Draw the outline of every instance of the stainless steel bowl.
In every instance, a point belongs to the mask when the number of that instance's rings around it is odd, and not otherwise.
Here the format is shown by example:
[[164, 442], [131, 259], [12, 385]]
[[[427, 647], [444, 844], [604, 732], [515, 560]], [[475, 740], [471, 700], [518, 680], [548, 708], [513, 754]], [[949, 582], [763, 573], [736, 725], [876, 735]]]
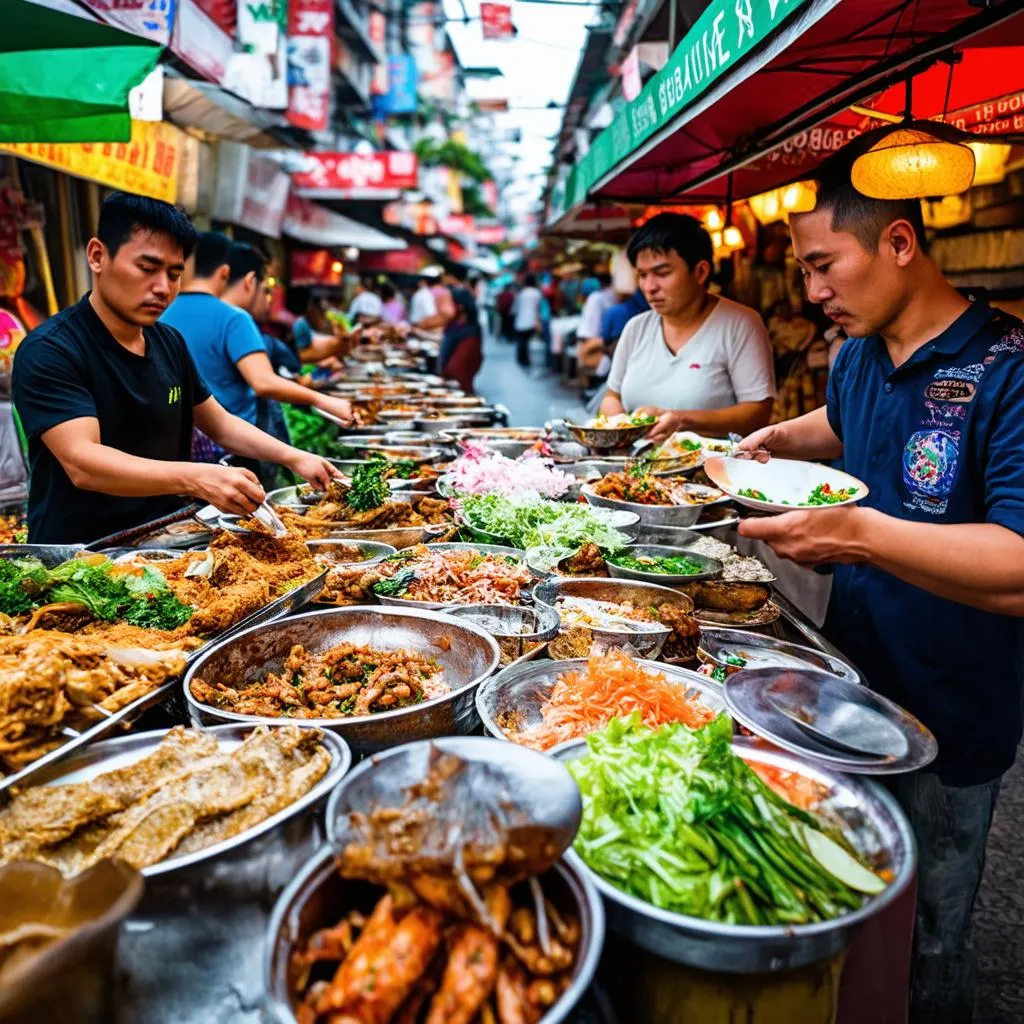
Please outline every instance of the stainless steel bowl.
[[[827, 788], [831, 794], [819, 812], [832, 824], [840, 828], [855, 848], [893, 871], [893, 880], [886, 889], [855, 911], [829, 921], [806, 925], [772, 926], [729, 925], [662, 910], [619, 889], [588, 868], [587, 873], [604, 898], [610, 927], [628, 940], [664, 958], [705, 970], [734, 973], [767, 973], [791, 969], [828, 959], [845, 949], [861, 925], [898, 899], [913, 881], [917, 857], [913, 830], [893, 796], [877, 783], [826, 769], [787, 752], [764, 746], [759, 740], [735, 739], [732, 750], [748, 762], [769, 765], [810, 778]], [[557, 747], [552, 755], [567, 763], [586, 753], [585, 740]]]
[[669, 585], [695, 582], [721, 576], [723, 569], [721, 561], [676, 547], [647, 544], [631, 544], [621, 551], [639, 558], [645, 557], [652, 558], [684, 557], [701, 566], [701, 571], [694, 574], [673, 574], [639, 570], [615, 564], [611, 556], [605, 559], [610, 577], [635, 580], [660, 585]]
[[449, 527], [439, 524], [428, 524], [421, 526], [385, 528], [379, 529], [354, 529], [340, 528], [331, 532], [328, 539], [347, 541], [363, 540], [384, 543], [398, 550], [424, 543], [431, 543], [433, 539], [444, 534]]
[[581, 489], [581, 494], [589, 504], [599, 507], [631, 511], [636, 513], [644, 525], [690, 527], [698, 520], [703, 505], [650, 505], [619, 500], [602, 496], [595, 493], [592, 484], [586, 483]]
[[470, 732], [477, 723], [473, 699], [476, 686], [498, 666], [500, 654], [495, 640], [480, 626], [429, 610], [356, 606], [308, 612], [241, 632], [209, 648], [189, 667], [183, 682], [183, 691], [190, 718], [198, 726], [224, 722], [245, 723], [282, 721], [226, 711], [201, 703], [191, 693], [191, 680], [203, 676], [231, 685], [254, 681], [279, 668], [293, 646], [299, 643], [309, 651], [321, 652], [346, 641], [386, 649], [407, 649], [435, 659], [443, 668], [451, 693], [416, 706], [357, 718], [303, 719], [303, 723], [341, 734], [357, 754], [370, 753], [413, 740]]
[[494, 441], [514, 441], [527, 442], [534, 444], [548, 436], [548, 432], [542, 427], [508, 427], [470, 428], [456, 428], [443, 432], [442, 436], [447, 440], [453, 443], [464, 441], [470, 441], [488, 444]]
[[[151, 878], [181, 871], [226, 855], [282, 826], [291, 819], [315, 808], [334, 788], [351, 766], [352, 754], [346, 741], [335, 733], [324, 731], [322, 741], [331, 756], [331, 764], [322, 778], [300, 798], [266, 819], [237, 835], [205, 848], [177, 857], [172, 856], [140, 870], [144, 877]], [[33, 785], [65, 785], [88, 781], [103, 773], [126, 767], [153, 753], [169, 730], [157, 730], [118, 737], [90, 745], [35, 775]], [[215, 726], [206, 730], [215, 735], [221, 748], [229, 751], [238, 747], [253, 728], [254, 721], [243, 724], [234, 723]], [[292, 723], [284, 718], [267, 724], [275, 727]]]
[[429, 419], [425, 418], [416, 418], [411, 425], [411, 429], [417, 430], [432, 435], [438, 435], [459, 427], [486, 426], [492, 423], [495, 417], [494, 409], [487, 407], [481, 407], [473, 410], [453, 411], [452, 415]]
[[[292, 950], [318, 930], [334, 924], [349, 910], [359, 908], [369, 912], [382, 893], [380, 888], [367, 883], [342, 879], [336, 868], [333, 848], [326, 846], [312, 858], [280, 896], [270, 917], [264, 945], [264, 1003], [274, 1024], [297, 1024], [289, 982], [289, 964]], [[542, 877], [545, 892], [556, 906], [577, 916], [581, 926], [580, 946], [570, 985], [538, 1024], [559, 1024], [566, 1021], [589, 987], [599, 962], [604, 940], [605, 925], [603, 904], [584, 865], [574, 853], [570, 852]]]
[[540, 646], [531, 650], [530, 645], [543, 645], [557, 636], [560, 626], [560, 620], [557, 610], [545, 605], [537, 605], [533, 607], [476, 604], [453, 607], [447, 613], [457, 618], [466, 618], [485, 629], [498, 640], [499, 646], [506, 661], [515, 660], [540, 650]]
[[652, 429], [655, 423], [638, 426], [611, 428], [588, 427], [567, 422], [566, 426], [572, 437], [581, 444], [594, 451], [608, 451], [624, 449], [632, 445]]
[[[513, 712], [521, 732], [542, 722], [541, 709], [559, 676], [567, 672], [587, 672], [587, 658], [551, 662], [538, 661], [505, 668], [481, 684], [476, 695], [477, 712], [487, 732], [500, 739], [516, 741], [498, 722]], [[684, 688], [686, 697], [698, 700], [714, 712], [726, 710], [721, 688], [705, 677], [695, 672], [664, 663], [647, 660], [642, 662], [645, 667], [663, 674]]]
[[[478, 552], [482, 554], [502, 556], [515, 559], [526, 565], [525, 552], [520, 549], [503, 545], [483, 543], [445, 542], [431, 545], [431, 549], [441, 551], [450, 550], [454, 551], [463, 550]], [[376, 598], [382, 605], [402, 608], [440, 610], [459, 606], [459, 602], [428, 602], [377, 594]]]
[[384, 444], [389, 446], [402, 447], [435, 447], [439, 445], [438, 437], [421, 433], [417, 431], [392, 431], [384, 435]]
[[[585, 577], [581, 578], [553, 578], [537, 584], [533, 590], [534, 602], [556, 608], [560, 595], [621, 603], [628, 602], [641, 607], [659, 607], [664, 604], [678, 605], [688, 612], [693, 610], [693, 601], [686, 595], [666, 587], [637, 581]], [[587, 627], [595, 639], [611, 643], [627, 640], [642, 657], [656, 658], [671, 634], [671, 629], [641, 630], [625, 626], [616, 629]]]
[[62, 563], [82, 555], [91, 556], [93, 552], [86, 551], [84, 545], [77, 544], [61, 545], [27, 544], [8, 544], [0, 546], [0, 558], [8, 559], [33, 557], [38, 558], [46, 568], [53, 568]]
[[[341, 566], [371, 566], [396, 553], [397, 549], [391, 545], [379, 542], [360, 540], [347, 541], [335, 538], [307, 541], [307, 547], [320, 564], [330, 567]], [[356, 548], [362, 557], [350, 561], [344, 557], [344, 548]]]
[[661, 545], [685, 549], [700, 539], [703, 533], [689, 528], [653, 525], [646, 523], [641, 523], [636, 538], [636, 543], [650, 545]]
[[376, 453], [384, 456], [393, 461], [408, 461], [418, 466], [432, 463], [440, 460], [447, 455], [442, 449], [435, 447], [391, 445], [374, 441], [363, 444], [346, 443], [345, 447], [357, 453], [365, 451], [368, 459], [370, 453]]
[[706, 626], [702, 627], [698, 655], [703, 662], [738, 670], [723, 659], [728, 655], [738, 655], [747, 659], [749, 668], [776, 667], [786, 668], [807, 666], [820, 669], [853, 683], [862, 683], [860, 675], [852, 665], [826, 652], [781, 640], [763, 634], [733, 629], [720, 629]]

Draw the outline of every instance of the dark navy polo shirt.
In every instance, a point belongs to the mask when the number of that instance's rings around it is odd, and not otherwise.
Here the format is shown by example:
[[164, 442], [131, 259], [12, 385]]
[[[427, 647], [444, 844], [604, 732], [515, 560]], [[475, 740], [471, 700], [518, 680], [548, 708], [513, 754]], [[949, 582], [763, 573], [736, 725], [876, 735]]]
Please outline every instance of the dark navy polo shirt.
[[[930, 524], [995, 523], [1024, 536], [1024, 328], [1018, 320], [975, 303], [947, 329], [896, 369], [881, 338], [852, 339], [842, 346], [829, 379], [827, 406], [829, 422], [844, 444], [843, 467], [871, 487], [864, 505], [901, 519]], [[1024, 619], [989, 613], [938, 597], [868, 565], [837, 565], [825, 632], [861, 668], [871, 687], [907, 708], [932, 730], [939, 743], [938, 761], [931, 767], [948, 786], [967, 786], [992, 780], [1012, 766], [1024, 723]]]

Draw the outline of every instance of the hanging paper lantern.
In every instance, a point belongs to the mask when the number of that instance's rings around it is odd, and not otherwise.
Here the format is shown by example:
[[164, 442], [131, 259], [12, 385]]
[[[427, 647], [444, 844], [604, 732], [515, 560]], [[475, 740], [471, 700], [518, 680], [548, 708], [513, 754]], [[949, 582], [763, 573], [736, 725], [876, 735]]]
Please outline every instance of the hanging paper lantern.
[[784, 213], [780, 199], [779, 189], [749, 197], [748, 203], [754, 216], [761, 224], [766, 225], [784, 218]]
[[976, 167], [973, 183], [976, 186], [995, 184], [1003, 181], [1011, 146], [1002, 144], [975, 142], [969, 142], [969, 147], [974, 154]]
[[817, 189], [814, 182], [802, 181], [791, 184], [781, 189], [781, 203], [785, 214], [810, 212], [815, 209], [817, 198]]
[[969, 145], [948, 141], [915, 127], [899, 127], [886, 134], [853, 163], [851, 178], [854, 188], [864, 196], [879, 199], [908, 199], [957, 195], [971, 187], [975, 170], [975, 156]]
[[728, 252], [735, 252], [745, 247], [745, 241], [738, 227], [734, 225], [727, 225], [724, 230], [722, 235], [723, 243], [723, 248]]
[[719, 231], [723, 228], [724, 222], [721, 212], [717, 208], [713, 208], [707, 212], [704, 218], [704, 225], [707, 230], [711, 232]]

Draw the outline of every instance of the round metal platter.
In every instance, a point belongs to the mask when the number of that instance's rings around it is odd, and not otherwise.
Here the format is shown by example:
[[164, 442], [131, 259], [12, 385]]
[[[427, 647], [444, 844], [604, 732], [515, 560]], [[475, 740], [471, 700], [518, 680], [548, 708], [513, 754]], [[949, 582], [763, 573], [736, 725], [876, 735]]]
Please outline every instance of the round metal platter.
[[697, 607], [692, 614], [702, 626], [710, 626], [725, 629], [742, 630], [746, 628], [756, 628], [770, 625], [778, 620], [782, 612], [775, 602], [770, 599], [756, 610], [747, 612], [729, 612]]
[[[541, 723], [541, 709], [558, 677], [567, 672], [587, 672], [588, 658], [559, 661], [534, 662], [517, 666], [509, 666], [482, 683], [476, 694], [477, 711], [487, 732], [500, 739], [516, 742], [515, 738], [498, 723], [500, 719], [511, 714], [515, 715], [520, 732]], [[688, 698], [698, 700], [714, 712], [724, 711], [725, 703], [719, 686], [707, 678], [695, 672], [660, 662], [644, 660], [640, 663], [646, 668], [659, 673], [683, 687]]]
[[819, 741], [779, 711], [766, 691], [770, 686], [788, 677], [814, 682], [836, 680], [832, 674], [809, 668], [797, 669], [761, 668], [742, 670], [728, 677], [723, 685], [724, 698], [732, 716], [748, 729], [779, 747], [836, 770], [853, 774], [884, 775], [904, 774], [925, 767], [937, 755], [937, 744], [930, 731], [908, 712], [877, 694], [872, 693], [872, 700], [883, 708], [890, 723], [902, 733], [907, 743], [907, 754], [902, 758], [859, 754]]
[[[300, 798], [256, 825], [235, 836], [205, 848], [177, 857], [171, 856], [157, 863], [141, 869], [142, 876], [149, 878], [181, 870], [229, 853], [280, 825], [325, 798], [343, 777], [351, 765], [352, 755], [348, 745], [342, 737], [324, 730], [320, 740], [331, 755], [331, 764], [323, 777]], [[157, 730], [128, 735], [91, 744], [36, 775], [33, 780], [34, 786], [55, 786], [87, 782], [104, 773], [126, 768], [153, 753], [170, 730]], [[216, 736], [222, 751], [229, 752], [237, 748], [253, 729], [255, 722], [244, 724], [227, 724], [204, 729]], [[295, 723], [284, 718], [272, 723], [263, 722], [272, 728]]]
[[[606, 562], [609, 574], [614, 578], [632, 579], [658, 585], [670, 585], [695, 582], [720, 577], [724, 567], [719, 560], [706, 556], [689, 552], [682, 548], [650, 544], [636, 543], [606, 557]], [[630, 567], [620, 566], [613, 561], [616, 554], [625, 554], [640, 558], [653, 558], [684, 557], [700, 566], [700, 571], [692, 574], [666, 573], [640, 570]]]
[[743, 668], [778, 668], [809, 667], [821, 669], [854, 683], [862, 683], [858, 672], [848, 663], [821, 651], [760, 634], [725, 628], [702, 627], [698, 654], [705, 660], [717, 665], [730, 666], [724, 659], [728, 655], [744, 658], [747, 663]]
[[[823, 786], [829, 795], [814, 811], [828, 823], [840, 829], [853, 846], [877, 866], [889, 868], [894, 876], [887, 888], [854, 911], [831, 920], [804, 925], [772, 926], [730, 925], [663, 910], [625, 892], [587, 868], [590, 877], [604, 898], [610, 928], [658, 956], [706, 970], [731, 973], [766, 973], [790, 969], [821, 961], [842, 952], [861, 925], [897, 900], [913, 881], [917, 858], [913, 831], [894, 797], [883, 786], [866, 779], [855, 779], [782, 750], [765, 747], [760, 741], [737, 738], [732, 751], [749, 763], [770, 766], [805, 777]], [[568, 763], [588, 752], [583, 740], [555, 747], [552, 756]]]

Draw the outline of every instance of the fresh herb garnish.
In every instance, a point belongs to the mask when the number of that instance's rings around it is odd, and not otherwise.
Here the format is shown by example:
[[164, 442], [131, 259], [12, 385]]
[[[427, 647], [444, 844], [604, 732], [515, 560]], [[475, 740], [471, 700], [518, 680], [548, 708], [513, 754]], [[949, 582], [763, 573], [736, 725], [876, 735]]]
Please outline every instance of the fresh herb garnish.
[[769, 500], [766, 495], [762, 491], [752, 488], [742, 488], [737, 491], [738, 496], [749, 498], [762, 501], [767, 501]]
[[345, 496], [346, 504], [355, 511], [369, 511], [382, 505], [390, 498], [390, 492], [385, 477], [388, 463], [379, 461], [368, 461], [356, 467], [351, 476], [351, 485]]
[[606, 560], [620, 567], [641, 572], [671, 575], [694, 575], [703, 571], [703, 567], [698, 563], [684, 556], [649, 557], [632, 555], [628, 552], [618, 552], [607, 556]]
[[396, 597], [405, 591], [416, 575], [414, 569], [406, 569], [387, 579], [378, 581], [373, 587], [374, 592], [381, 596]]

